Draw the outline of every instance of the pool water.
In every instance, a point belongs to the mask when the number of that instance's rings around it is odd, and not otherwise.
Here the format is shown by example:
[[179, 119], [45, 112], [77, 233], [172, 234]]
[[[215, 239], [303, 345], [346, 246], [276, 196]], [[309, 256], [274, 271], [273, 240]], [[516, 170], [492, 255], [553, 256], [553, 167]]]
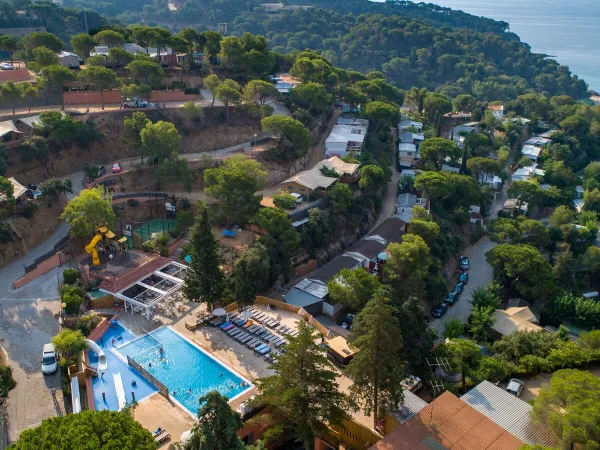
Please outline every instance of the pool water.
[[[216, 390], [230, 399], [236, 396], [250, 388], [248, 381], [235, 374], [215, 359], [168, 327], [158, 329], [151, 333], [122, 346], [118, 350], [124, 357], [129, 356], [133, 358], [169, 389], [169, 394], [194, 415], [198, 414], [199, 398], [211, 391]], [[162, 345], [163, 350], [162, 355], [159, 350]]]
[[[92, 388], [96, 410], [118, 410], [118, 402], [114, 383], [113, 374], [120, 373], [122, 380], [127, 403], [132, 403], [134, 394], [138, 402], [151, 394], [158, 392], [156, 388], [125, 362], [115, 353], [118, 346], [126, 342], [137, 338], [137, 336], [114, 321], [101, 338], [96, 341], [105, 353], [107, 360], [107, 367], [103, 377], [99, 376], [92, 379]], [[98, 356], [91, 349], [88, 353], [90, 365], [97, 368]], [[105, 400], [101, 394], [105, 393]]]

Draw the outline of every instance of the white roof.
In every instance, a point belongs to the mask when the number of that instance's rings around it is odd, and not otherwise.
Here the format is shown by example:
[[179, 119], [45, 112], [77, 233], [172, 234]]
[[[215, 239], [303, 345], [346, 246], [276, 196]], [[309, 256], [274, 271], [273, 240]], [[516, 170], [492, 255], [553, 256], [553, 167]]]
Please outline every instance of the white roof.
[[414, 127], [418, 129], [421, 128], [422, 130], [423, 126], [423, 123], [421, 122], [409, 120], [402, 120], [398, 125], [399, 130], [400, 129], [406, 129], [412, 127]]
[[460, 168], [451, 166], [447, 164], [443, 164], [445, 165], [442, 165], [442, 171], [446, 171], [455, 173], [459, 173], [460, 172]]
[[[496, 310], [493, 314], [495, 321], [493, 329], [503, 336], [505, 336], [517, 331], [541, 331], [542, 327], [532, 322], [532, 320], [537, 320], [535, 317], [527, 307], [523, 307], [521, 308], [510, 308], [507, 310]], [[519, 310], [515, 312], [510, 310]]]
[[530, 144], [527, 144], [523, 146], [521, 151], [522, 155], [527, 156], [532, 156], [537, 157], [539, 156], [541, 152], [541, 148]]
[[[34, 116], [30, 116], [18, 119], [18, 121], [23, 123], [27, 125], [32, 128], [34, 127], [34, 123], [41, 124], [41, 122], [40, 115], [32, 115]], [[64, 117], [67, 113], [63, 111], [60, 111], [61, 115]]]
[[360, 127], [368, 128], [369, 124], [369, 120], [355, 117], [339, 117], [337, 121], [338, 126], [339, 125], [354, 125]]
[[464, 402], [524, 442], [530, 444], [539, 444], [546, 446], [555, 447], [557, 443], [557, 437], [548, 427], [534, 423], [531, 417], [532, 406], [526, 402], [507, 392], [503, 389], [487, 381], [484, 381], [461, 397]]
[[483, 182], [485, 183], [494, 184], [498, 184], [502, 182], [502, 179], [498, 176], [485, 173], [482, 174]]
[[552, 141], [550, 140], [552, 139], [546, 139], [548, 138], [538, 136], [534, 136], [527, 140], [525, 143], [527, 145], [542, 146]]
[[336, 156], [330, 158], [319, 162], [310, 170], [318, 170], [320, 173], [320, 169], [325, 166], [336, 171], [339, 175], [348, 174], [354, 174], [360, 165], [361, 164], [348, 163]]
[[575, 199], [574, 201], [573, 199], [573, 204], [578, 213], [580, 213], [582, 210], [583, 212], [584, 204], [584, 200], [582, 199]]
[[399, 143], [398, 146], [398, 151], [401, 152], [401, 151], [408, 152], [416, 152], [417, 150], [416, 145], [412, 143]]
[[[156, 47], [149, 47], [147, 52], [145, 48], [142, 47], [135, 43], [125, 43], [124, 45], [119, 47], [128, 52], [129, 53], [134, 54], [138, 52], [144, 53], [148, 53], [151, 56], [156, 56], [158, 53]], [[91, 55], [108, 55], [109, 51], [109, 47], [105, 45], [97, 45]], [[170, 54], [172, 53], [172, 49], [168, 47], [166, 48], [161, 48], [161, 55]]]
[[[19, 183], [14, 177], [7, 178], [11, 183], [13, 186], [13, 198], [17, 199], [18, 198], [25, 193], [28, 189]], [[4, 194], [0, 194], [0, 200], [6, 200], [6, 196]]]
[[400, 137], [401, 142], [405, 143], [407, 142], [411, 143], [415, 140], [421, 140], [421, 141], [425, 140], [425, 138], [423, 134], [413, 133], [408, 132], [406, 133], [402, 133]]
[[333, 184], [338, 179], [336, 178], [328, 177], [322, 174], [317, 168], [317, 170], [313, 169], [301, 172], [291, 177], [284, 181], [284, 183], [294, 182], [306, 187], [312, 190], [319, 188], [327, 188]]
[[13, 121], [12, 120], [8, 120], [6, 121], [0, 122], [0, 137], [1, 137], [11, 132], [15, 132], [20, 133], [17, 129]]
[[585, 192], [585, 188], [583, 186], [578, 185], [575, 189], [576, 189], [576, 192], [581, 192], [581, 193]]
[[326, 143], [340, 142], [345, 143], [352, 142], [356, 142], [363, 143], [366, 135], [366, 129], [360, 134], [355, 131], [359, 128], [346, 125], [334, 125], [330, 134], [326, 139]]
[[70, 52], [63, 51], [57, 54], [58, 58], [73, 57], [79, 58], [79, 56], [77, 54]]

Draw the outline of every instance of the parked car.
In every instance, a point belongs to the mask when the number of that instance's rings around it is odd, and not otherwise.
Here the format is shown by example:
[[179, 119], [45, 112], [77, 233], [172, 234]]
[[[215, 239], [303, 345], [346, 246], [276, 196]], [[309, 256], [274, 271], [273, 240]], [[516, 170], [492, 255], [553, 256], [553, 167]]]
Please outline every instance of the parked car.
[[9, 63], [0, 63], [0, 70], [15, 70], [14, 66]]
[[524, 388], [524, 383], [520, 380], [515, 378], [511, 378], [505, 390], [518, 398], [521, 394]]
[[121, 170], [121, 166], [119, 162], [113, 162], [112, 168], [112, 172], [113, 174], [118, 173], [120, 173], [122, 169]]
[[135, 98], [131, 99], [128, 99], [122, 103], [122, 107], [125, 108], [157, 108], [159, 107], [157, 103], [151, 103], [139, 98]]
[[458, 301], [458, 298], [459, 294], [455, 292], [450, 292], [447, 297], [444, 301], [445, 304], [450, 306], [454, 304], [454, 303]]
[[54, 345], [50, 343], [43, 345], [42, 373], [45, 375], [50, 374], [56, 372], [58, 365], [56, 350]]
[[462, 292], [464, 285], [464, 283], [459, 281], [455, 286], [453, 290], [454, 293], [459, 294]]
[[461, 256], [460, 263], [460, 268], [463, 270], [468, 270], [469, 268], [469, 261], [468, 257], [464, 256]]
[[104, 166], [102, 164], [100, 167], [99, 165], [97, 177], [99, 178], [105, 175], [106, 174], [106, 170]]
[[465, 284], [468, 282], [468, 278], [469, 278], [468, 272], [463, 272], [459, 277], [459, 281]]
[[297, 204], [302, 203], [303, 199], [301, 195], [297, 193], [293, 193], [289, 194], [292, 195], [294, 197]]
[[443, 303], [434, 308], [432, 312], [432, 316], [435, 318], [439, 318], [441, 317], [447, 312], [448, 308], [446, 304]]

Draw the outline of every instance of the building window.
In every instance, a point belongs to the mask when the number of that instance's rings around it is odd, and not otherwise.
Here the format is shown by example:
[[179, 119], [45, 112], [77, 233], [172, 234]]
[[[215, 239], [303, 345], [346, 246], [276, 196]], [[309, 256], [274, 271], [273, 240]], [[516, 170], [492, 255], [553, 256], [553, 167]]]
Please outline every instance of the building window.
[[292, 189], [293, 191], [293, 188], [290, 184], [289, 186], [288, 184], [287, 189], [291, 191]]
[[299, 192], [303, 192], [306, 190], [302, 187], [301, 186], [299, 190], [301, 191]]

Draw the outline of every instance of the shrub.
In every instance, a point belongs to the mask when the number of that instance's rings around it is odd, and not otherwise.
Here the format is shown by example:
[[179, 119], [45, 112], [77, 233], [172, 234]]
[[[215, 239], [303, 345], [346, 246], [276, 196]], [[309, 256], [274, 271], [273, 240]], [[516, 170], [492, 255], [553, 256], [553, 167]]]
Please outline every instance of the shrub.
[[62, 296], [62, 301], [65, 305], [65, 311], [69, 314], [75, 314], [80, 312], [80, 308], [84, 301], [84, 297], [79, 295], [75, 293], [69, 293]]
[[21, 211], [22, 216], [25, 218], [29, 219], [33, 217], [38, 208], [38, 206], [36, 203], [28, 201], [27, 203], [26, 201]]
[[532, 355], [526, 355], [521, 358], [519, 364], [516, 368], [515, 373], [519, 376], [534, 376], [541, 373], [551, 371], [551, 366], [547, 360], [538, 356]]
[[169, 251], [167, 246], [161, 244], [159, 247], [159, 252], [160, 256], [167, 257], [169, 256]]
[[64, 282], [68, 284], [75, 284], [77, 280], [80, 276], [79, 272], [75, 269], [67, 269], [63, 271], [63, 274]]
[[180, 230], [177, 226], [173, 228], [169, 231], [170, 238], [171, 237], [175, 239], [180, 235]]
[[89, 313], [78, 318], [75, 324], [75, 329], [81, 331], [87, 337], [91, 332], [101, 321], [101, 317], [93, 311]]
[[188, 87], [184, 88], [184, 93], [187, 94], [196, 94], [196, 95], [200, 94], [200, 88], [197, 86], [193, 87]]
[[12, 229], [11, 229], [9, 224], [5, 222], [1, 222], [0, 225], [0, 243], [7, 243], [12, 241], [13, 240]]
[[0, 395], [2, 398], [6, 398], [11, 390], [15, 388], [17, 383], [12, 376], [12, 368], [9, 366], [0, 366]]
[[186, 256], [190, 254], [192, 247], [191, 243], [185, 243], [187, 244], [183, 244], [181, 248], [182, 250], [180, 255], [180, 259], [183, 260]]
[[180, 229], [181, 231], [190, 227], [194, 222], [194, 218], [192, 214], [188, 211], [178, 211], [176, 214], [176, 227]]
[[169, 235], [165, 233], [163, 233], [157, 240], [159, 245], [164, 246], [165, 246], [168, 244], [169, 240]]
[[128, 199], [127, 201], [127, 205], [131, 207], [137, 207], [139, 205], [139, 201], [135, 199]]
[[41, 137], [37, 136], [33, 136], [33, 137], [25, 139], [19, 148], [20, 158], [23, 163], [29, 163], [35, 160], [42, 161], [46, 161], [48, 154], [48, 146], [45, 140]]
[[144, 243], [143, 243], [142, 247], [144, 252], [150, 252], [154, 251], [155, 247], [155, 242], [153, 241], [148, 241]]
[[296, 204], [296, 199], [290, 194], [284, 191], [281, 191], [273, 196], [272, 199], [275, 205], [279, 208], [286, 210], [292, 209]]

